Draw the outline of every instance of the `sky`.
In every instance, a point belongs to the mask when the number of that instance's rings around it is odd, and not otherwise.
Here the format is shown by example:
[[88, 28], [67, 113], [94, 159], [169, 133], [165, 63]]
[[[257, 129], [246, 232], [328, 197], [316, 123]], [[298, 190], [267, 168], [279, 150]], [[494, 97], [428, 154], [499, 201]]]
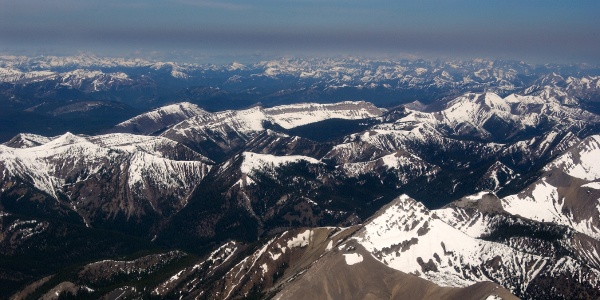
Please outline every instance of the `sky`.
[[82, 52], [121, 54], [177, 53], [191, 57], [285, 55], [348, 55], [381, 56], [407, 55], [419, 57], [448, 58], [481, 58], [523, 60], [535, 63], [600, 63], [600, 1], [578, 0], [423, 0], [367, 1], [345, 0], [257, 0], [251, 1], [179, 0], [0, 0], [0, 52], [71, 54]]

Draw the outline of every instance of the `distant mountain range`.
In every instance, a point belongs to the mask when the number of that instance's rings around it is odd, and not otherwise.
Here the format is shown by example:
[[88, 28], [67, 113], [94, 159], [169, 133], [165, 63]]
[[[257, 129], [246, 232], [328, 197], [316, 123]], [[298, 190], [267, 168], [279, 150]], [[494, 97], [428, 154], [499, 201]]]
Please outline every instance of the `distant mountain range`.
[[563, 104], [580, 106], [591, 111], [600, 112], [600, 68], [586, 65], [552, 65], [534, 66], [522, 62], [479, 60], [462, 61], [386, 60], [369, 60], [357, 58], [319, 59], [282, 58], [249, 64], [199, 65], [131, 59], [104, 58], [87, 55], [68, 57], [42, 56], [38, 57], [0, 56], [0, 100], [3, 110], [0, 114], [0, 141], [6, 141], [22, 131], [45, 135], [57, 135], [67, 131], [86, 134], [96, 134], [145, 111], [172, 103], [191, 102], [210, 112], [246, 108], [259, 102], [265, 107], [298, 103], [333, 103], [343, 101], [368, 101], [380, 107], [389, 108], [415, 101], [426, 105], [441, 99], [452, 99], [469, 92], [491, 92], [504, 97], [511, 94], [554, 97]]
[[[20, 299], [72, 297], [84, 298], [317, 299], [596, 299], [600, 297], [600, 116], [595, 109], [600, 88], [595, 68], [556, 66], [533, 67], [526, 64], [488, 61], [452, 62], [282, 59], [250, 65], [198, 66], [81, 56], [70, 58], [2, 57], [4, 102], [15, 111], [58, 119], [69, 114], [69, 129], [104, 107], [106, 113], [141, 102], [128, 119], [125, 113], [106, 121], [91, 134], [65, 133], [50, 135], [21, 132], [0, 145], [0, 297]], [[197, 95], [172, 104], [165, 99], [147, 102], [122, 96], [133, 91], [156, 91], [165, 82], [164, 94]], [[344, 91], [354, 95], [387, 93], [394, 97], [378, 101], [333, 101]], [[106, 81], [71, 80], [72, 86], [56, 85], [71, 74], [97, 74], [102, 73]], [[226, 80], [200, 89], [186, 87], [188, 83], [220, 79]], [[253, 105], [228, 103], [233, 95], [248, 95]], [[65, 101], [63, 91], [89, 97], [86, 101]], [[316, 102], [291, 101], [289, 95], [315, 96]], [[424, 97], [399, 97], [412, 89]], [[41, 98], [16, 96], [15, 90]], [[132, 114], [159, 103], [167, 105]], [[211, 101], [225, 102], [211, 107], [203, 106]], [[49, 108], [47, 94], [57, 99]], [[155, 87], [140, 85], [142, 78]]]

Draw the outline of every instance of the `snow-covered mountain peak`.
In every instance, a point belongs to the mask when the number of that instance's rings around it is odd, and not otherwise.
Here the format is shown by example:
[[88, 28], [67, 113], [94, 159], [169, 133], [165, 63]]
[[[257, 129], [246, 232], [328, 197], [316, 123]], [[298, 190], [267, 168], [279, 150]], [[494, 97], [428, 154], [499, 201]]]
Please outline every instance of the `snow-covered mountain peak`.
[[581, 90], [579, 89], [588, 90], [592, 90], [600, 88], [600, 76], [589, 76], [577, 77], [569, 76], [566, 81], [567, 85], [567, 90], [571, 91], [574, 90]]
[[179, 117], [183, 118], [187, 118], [208, 113], [196, 105], [188, 102], [182, 102], [161, 107], [146, 113], [137, 116], [131, 119], [118, 124], [117, 126], [126, 126], [132, 123], [139, 122], [143, 119], [149, 119], [156, 122], [160, 121], [161, 119], [169, 117], [174, 118]]
[[497, 113], [501, 112], [505, 113], [510, 112], [510, 107], [504, 99], [496, 94], [492, 93], [486, 93], [482, 94], [470, 93], [455, 99], [448, 103], [447, 108], [443, 111], [446, 118], [457, 121], [462, 120], [468, 121], [475, 120], [480, 124], [484, 119], [482, 115], [486, 115], [486, 113]]
[[576, 105], [580, 102], [577, 97], [569, 93], [566, 89], [560, 87], [547, 85], [541, 87], [533, 86], [525, 90], [524, 94], [529, 96], [533, 96], [536, 98], [541, 98], [541, 100], [545, 100], [548, 104], [559, 104], [571, 106]]
[[576, 231], [596, 239], [600, 238], [600, 206], [598, 202], [600, 198], [600, 191], [594, 189], [596, 181], [600, 179], [600, 165], [598, 159], [600, 155], [600, 136], [594, 135], [585, 139], [569, 149], [544, 167], [542, 176], [518, 194], [506, 196], [502, 200], [502, 206], [509, 213], [542, 222], [550, 222], [566, 226]]
[[181, 161], [199, 161], [213, 165], [214, 162], [189, 148], [172, 140], [158, 136], [148, 136], [118, 133], [114, 134], [108, 134], [90, 137], [89, 140], [98, 145], [111, 149], [124, 151], [133, 154], [140, 152], [146, 153], [157, 157]]
[[198, 116], [208, 114], [207, 112], [196, 105], [188, 102], [182, 102], [161, 107], [137, 116], [118, 124], [110, 132], [125, 132], [147, 134], [151, 134], [158, 132], [174, 125], [187, 119]]
[[[212, 161], [176, 142], [161, 137], [141, 136], [126, 134], [113, 134], [89, 137], [66, 133], [38, 146], [23, 148], [11, 148], [0, 144], [0, 186], [4, 187], [25, 183], [51, 197], [42, 196], [51, 203], [58, 202], [81, 216], [86, 225], [105, 222], [104, 217], [108, 218], [115, 214], [121, 214], [139, 221], [144, 215], [153, 214], [167, 215], [179, 210], [186, 205], [189, 194], [210, 170]], [[100, 210], [103, 217], [97, 216]]]
[[[419, 157], [406, 151], [399, 150], [395, 152], [370, 161], [354, 162], [348, 162], [341, 165], [340, 169], [344, 171], [349, 177], [358, 177], [362, 175], [385, 174], [396, 174], [397, 178], [397, 185], [405, 184], [414, 179], [420, 177], [432, 177], [440, 171], [439, 167], [431, 164], [423, 160]], [[340, 148], [335, 150], [341, 150]]]
[[552, 73], [548, 74], [542, 76], [538, 79], [539, 85], [554, 85], [552, 86], [560, 85], [565, 83], [565, 78], [555, 72], [550, 72]]
[[546, 171], [550, 171], [557, 168], [574, 177], [590, 181], [600, 179], [600, 152], [600, 135], [593, 135], [585, 139], [575, 147], [560, 156], [543, 169]]
[[[424, 278], [442, 286], [464, 287], [482, 281], [502, 282], [504, 286], [517, 295], [527, 294], [529, 286], [547, 274], [563, 274], [576, 277], [571, 270], [585, 267], [575, 259], [566, 255], [558, 262], [549, 254], [535, 254], [516, 247], [482, 238], [490, 234], [501, 217], [493, 217], [496, 213], [482, 213], [475, 208], [464, 208], [459, 205], [453, 205], [443, 209], [430, 211], [415, 201], [406, 196], [400, 196], [384, 207], [363, 225], [352, 239], [360, 244], [375, 258], [389, 267]], [[497, 199], [493, 194], [482, 193], [461, 200], [463, 204], [481, 202], [475, 198], [491, 197]], [[596, 283], [598, 273], [592, 270], [583, 275]]]
[[552, 98], [545, 98], [534, 95], [526, 95], [514, 94], [514, 93], [505, 97], [505, 101], [510, 104], [513, 105], [541, 105], [546, 103]]
[[236, 62], [232, 62], [227, 68], [229, 71], [244, 70], [248, 70], [248, 67], [245, 65], [241, 63]]
[[71, 143], [71, 144], [79, 142], [86, 141], [84, 137], [76, 135], [70, 132], [65, 132], [65, 133], [59, 136], [55, 137], [52, 141], [60, 144], [67, 144]]
[[34, 134], [26, 133], [21, 133], [16, 136], [10, 140], [3, 144], [13, 148], [28, 148], [42, 145], [52, 140], [53, 139], [43, 136]]
[[[501, 277], [503, 272], [521, 272], [520, 268], [524, 265], [535, 265], [535, 269], [523, 274], [520, 282], [522, 290], [535, 275], [536, 271], [543, 267], [545, 263], [543, 258], [521, 253], [504, 245], [476, 239], [444, 222], [419, 203], [406, 196], [401, 196], [385, 207], [370, 220], [358, 234], [356, 239], [362, 245], [376, 258], [392, 268], [416, 275], [432, 281], [443, 286], [466, 286], [480, 281], [493, 280], [497, 277]], [[494, 259], [500, 259], [505, 265], [499, 270], [494, 270], [486, 265]], [[517, 256], [519, 262], [515, 261]]]
[[172, 62], [154, 62], [150, 67], [155, 70], [169, 70], [170, 72], [171, 77], [179, 79], [187, 79], [189, 78], [189, 74], [188, 74], [185, 66]]
[[52, 80], [58, 78], [59, 76], [58, 72], [48, 71], [39, 71], [23, 72], [17, 69], [11, 68], [0, 67], [0, 82], [16, 83], [27, 82], [37, 82], [47, 80]]
[[75, 152], [79, 152], [83, 155], [85, 153], [89, 154], [97, 151], [101, 147], [89, 141], [87, 137], [77, 135], [67, 132], [65, 134], [55, 137], [50, 141], [42, 145], [36, 147], [25, 149], [27, 150], [31, 150], [30, 153], [38, 153], [43, 156], [51, 156], [57, 154], [63, 153], [63, 151]]
[[492, 109], [495, 109], [503, 111], [510, 111], [510, 107], [502, 97], [494, 93], [488, 92], [481, 96], [482, 100], [485, 104], [486, 105]]
[[511, 113], [511, 106], [506, 100], [495, 94], [491, 93], [477, 94], [479, 93], [469, 93], [458, 97], [447, 103], [443, 110], [432, 112], [425, 112], [406, 109], [407, 115], [396, 121], [394, 125], [395, 128], [404, 127], [414, 129], [418, 127], [422, 128], [421, 132], [429, 131], [433, 129], [447, 135], [455, 136], [472, 135], [487, 139], [493, 136], [487, 125], [490, 122], [500, 122], [509, 127], [507, 130], [511, 130], [510, 127], [518, 121], [518, 117]]
[[506, 140], [512, 138], [521, 131], [531, 130], [551, 124], [559, 131], [569, 131], [575, 128], [581, 128], [590, 123], [600, 123], [600, 117], [582, 109], [564, 105], [565, 98], [558, 99], [554, 97], [546, 98], [534, 94], [525, 96], [513, 94], [503, 98], [493, 93], [469, 93], [450, 100], [442, 110], [431, 112], [418, 111], [406, 109], [407, 115], [397, 120], [394, 126], [397, 128], [404, 124], [408, 126], [419, 126], [415, 124], [428, 124], [443, 134], [453, 136], [475, 136], [489, 140]]
[[61, 86], [66, 86], [71, 88], [80, 89], [93, 92], [104, 90], [109, 90], [116, 86], [131, 84], [133, 82], [126, 73], [121, 72], [107, 73], [98, 70], [76, 69], [76, 70], [60, 73], [58, 85]]

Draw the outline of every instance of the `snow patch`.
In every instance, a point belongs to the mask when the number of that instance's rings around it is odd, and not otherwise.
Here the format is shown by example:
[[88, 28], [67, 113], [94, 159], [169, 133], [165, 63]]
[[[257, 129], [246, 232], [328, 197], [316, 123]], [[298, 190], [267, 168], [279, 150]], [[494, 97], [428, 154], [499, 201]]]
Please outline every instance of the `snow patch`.
[[289, 248], [300, 247], [304, 247], [308, 245], [310, 241], [312, 233], [312, 231], [311, 230], [307, 230], [303, 232], [298, 234], [298, 235], [287, 242], [287, 247]]
[[484, 195], [485, 195], [490, 193], [487, 191], [483, 191], [472, 195], [466, 196], [462, 199], [464, 199], [475, 202], [480, 200], [482, 199]]
[[597, 189], [595, 190], [600, 190], [600, 182], [592, 182], [590, 183], [589, 183], [582, 185], [582, 187], [586, 188]]
[[325, 250], [328, 251], [332, 249], [333, 247], [333, 242], [334, 241], [330, 240]]
[[351, 253], [349, 254], [343, 254], [345, 259], [345, 262], [349, 265], [353, 265], [359, 263], [363, 261], [363, 256], [357, 253]]
[[265, 262], [264, 264], [262, 264], [260, 268], [261, 268], [262, 272], [263, 275], [267, 273], [268, 271], [268, 266]]

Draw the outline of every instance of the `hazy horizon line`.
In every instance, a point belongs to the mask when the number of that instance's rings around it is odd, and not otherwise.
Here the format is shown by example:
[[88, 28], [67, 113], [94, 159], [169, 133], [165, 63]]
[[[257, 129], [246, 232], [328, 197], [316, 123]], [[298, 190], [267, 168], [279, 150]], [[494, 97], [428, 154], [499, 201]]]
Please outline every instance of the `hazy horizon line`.
[[479, 60], [495, 62], [518, 62], [533, 66], [559, 65], [572, 66], [576, 65], [600, 68], [600, 63], [580, 62], [533, 61], [532, 60], [507, 57], [452, 55], [439, 55], [427, 53], [411, 53], [407, 52], [389, 53], [341, 53], [333, 51], [318, 51], [318, 53], [307, 51], [293, 53], [289, 52], [274, 52], [256, 51], [249, 53], [232, 52], [228, 53], [215, 53], [193, 50], [165, 51], [148, 50], [104, 51], [78, 50], [68, 51], [53, 49], [9, 49], [0, 49], [0, 56], [22, 56], [30, 58], [49, 56], [59, 57], [94, 56], [105, 59], [141, 59], [153, 62], [173, 62], [185, 64], [228, 64], [236, 62], [246, 64], [258, 63], [265, 60], [292, 59], [308, 60], [313, 59], [360, 59], [378, 61], [398, 61], [403, 60], [416, 61], [421, 60], [429, 62], [475, 61]]

